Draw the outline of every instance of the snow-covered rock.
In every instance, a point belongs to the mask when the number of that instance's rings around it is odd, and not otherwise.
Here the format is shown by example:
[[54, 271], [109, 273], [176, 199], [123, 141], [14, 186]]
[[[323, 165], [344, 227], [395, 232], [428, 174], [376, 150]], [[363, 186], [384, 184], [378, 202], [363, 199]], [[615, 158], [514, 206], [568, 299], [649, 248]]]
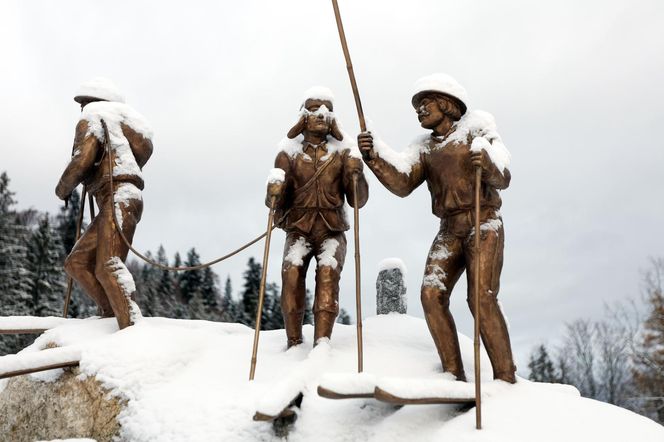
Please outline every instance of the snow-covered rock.
[[[157, 318], [145, 318], [134, 326], [118, 331], [114, 319], [96, 319], [64, 324], [46, 332], [25, 352], [36, 351], [50, 341], [60, 346], [75, 345], [81, 349], [80, 378], [94, 378], [115, 397], [127, 403], [118, 414], [120, 440], [136, 442], [147, 441], [278, 441], [271, 424], [251, 420], [257, 407], [278, 386], [289, 392], [289, 384], [304, 386], [302, 407], [288, 437], [288, 441], [470, 441], [513, 442], [548, 441], [659, 442], [664, 440], [664, 427], [624, 409], [580, 397], [577, 390], [568, 386], [535, 383], [519, 378], [516, 386], [492, 380], [488, 359], [483, 354], [483, 430], [474, 430], [475, 410], [462, 412], [455, 406], [416, 405], [399, 408], [370, 399], [337, 401], [321, 398], [316, 393], [319, 379], [326, 373], [353, 373], [356, 369], [356, 327], [337, 324], [325, 358], [309, 358], [306, 371], [298, 369], [311, 351], [313, 327], [304, 326], [305, 344], [286, 350], [284, 330], [261, 332], [255, 381], [248, 382], [253, 331], [243, 325]], [[424, 320], [404, 315], [392, 314], [366, 318], [364, 322], [364, 371], [387, 380], [399, 387], [399, 377], [433, 379], [444, 377], [436, 351]], [[464, 336], [460, 336], [467, 377], [472, 380], [472, 341]], [[45, 388], [52, 388], [67, 377], [57, 378], [58, 372], [38, 375]], [[0, 404], [8, 400], [8, 387], [0, 395]], [[294, 373], [302, 373], [303, 378], [288, 378]], [[16, 415], [4, 414], [3, 418], [16, 420]], [[38, 382], [36, 376], [30, 376], [32, 384]]]
[[376, 298], [377, 314], [387, 314], [393, 312], [404, 314], [407, 312], [406, 285], [405, 281], [406, 273], [406, 267], [402, 260], [398, 258], [388, 258], [380, 262], [379, 267], [379, 272], [376, 282]]

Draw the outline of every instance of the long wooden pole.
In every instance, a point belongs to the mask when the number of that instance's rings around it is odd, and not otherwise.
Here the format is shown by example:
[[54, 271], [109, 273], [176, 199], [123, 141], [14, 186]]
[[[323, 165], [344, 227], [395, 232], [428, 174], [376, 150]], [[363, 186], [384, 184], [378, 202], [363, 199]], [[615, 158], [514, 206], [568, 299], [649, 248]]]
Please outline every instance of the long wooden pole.
[[[81, 195], [81, 201], [79, 209], [76, 228], [75, 243], [79, 240], [82, 226], [82, 223], [86, 200], [87, 190], [84, 185]], [[70, 275], [67, 278], [67, 286], [66, 290], [64, 306], [63, 311], [63, 316], [65, 319], [68, 315], [68, 307], [70, 303], [73, 286], [73, 279]]]
[[262, 272], [259, 290], [259, 296], [255, 324], [255, 329], [250, 370], [249, 380], [253, 380], [255, 374], [257, 358], [257, 354], [259, 339], [265, 290], [271, 236], [274, 214], [274, 209], [276, 201], [276, 197], [272, 195], [267, 227], [264, 251]]
[[362, 322], [361, 295], [361, 282], [360, 249], [359, 224], [358, 190], [358, 176], [353, 174], [353, 198], [354, 220], [354, 246], [355, 268], [356, 307], [357, 340], [358, 358], [358, 373], [363, 372], [363, 345]]
[[332, 0], [337, 26], [346, 63], [346, 65], [353, 92], [358, 115], [361, 132], [366, 132], [366, 125], [361, 102], [350, 55], [347, 43], [337, 0]]
[[[362, 325], [361, 300], [361, 279], [360, 256], [359, 231], [359, 211], [357, 197], [357, 176], [353, 176], [354, 208], [354, 235], [355, 257], [356, 301], [357, 344], [358, 348], [358, 371], [360, 374], [363, 370], [363, 348]], [[355, 77], [341, 17], [337, 0], [332, 1], [337, 27], [349, 77], [355, 101], [359, 122], [361, 132], [366, 132], [367, 129], [358, 88]]]
[[474, 356], [475, 378], [476, 425], [476, 429], [481, 429], [481, 385], [480, 362], [480, 294], [479, 286], [480, 280], [480, 201], [481, 176], [482, 172], [481, 167], [476, 167], [475, 176], [475, 240], [474, 247], [475, 251], [474, 272], [474, 308], [475, 312], [474, 319]]

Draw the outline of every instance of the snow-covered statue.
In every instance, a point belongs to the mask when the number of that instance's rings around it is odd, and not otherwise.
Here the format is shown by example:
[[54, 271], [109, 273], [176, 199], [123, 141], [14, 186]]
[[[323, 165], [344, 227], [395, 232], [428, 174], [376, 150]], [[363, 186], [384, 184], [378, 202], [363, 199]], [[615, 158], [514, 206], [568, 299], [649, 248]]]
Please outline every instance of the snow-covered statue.
[[349, 229], [344, 209], [344, 197], [352, 206], [354, 198], [353, 175], [357, 176], [357, 199], [360, 207], [364, 206], [368, 198], [368, 186], [363, 173], [363, 165], [359, 151], [348, 135], [341, 130], [333, 112], [333, 95], [328, 88], [316, 87], [306, 91], [297, 122], [280, 144], [273, 171], [269, 177], [266, 202], [268, 207], [274, 196], [276, 204], [276, 225], [287, 233], [283, 256], [281, 305], [286, 329], [288, 347], [302, 343], [302, 328], [306, 301], [305, 278], [311, 259], [315, 257], [317, 264], [315, 278], [316, 285], [313, 308], [314, 318], [314, 345], [320, 338], [330, 338], [338, 312], [339, 281], [346, 254], [346, 237], [344, 232]]
[[[456, 80], [445, 74], [434, 74], [418, 80], [412, 102], [422, 127], [431, 130], [431, 134], [418, 138], [405, 152], [397, 153], [367, 132], [358, 135], [358, 143], [365, 162], [384, 186], [398, 196], [405, 197], [425, 181], [431, 194], [433, 214], [441, 219], [440, 229], [435, 237], [427, 258], [421, 290], [421, 299], [426, 320], [439, 354], [444, 370], [462, 381], [466, 379], [462, 362], [455, 324], [449, 309], [449, 298], [455, 284], [465, 269], [468, 283], [468, 305], [474, 310], [474, 276], [476, 259], [480, 259], [480, 330], [482, 339], [492, 363], [494, 378], [515, 383], [515, 369], [507, 326], [497, 298], [503, 259], [504, 231], [500, 213], [501, 201], [499, 190], [507, 188], [510, 182], [509, 161], [510, 157], [497, 132], [494, 117], [483, 111], [467, 111], [466, 91]], [[477, 166], [482, 168], [480, 207], [480, 257], [476, 256], [474, 249], [474, 171]]]
[[[56, 189], [56, 195], [65, 201], [81, 182], [95, 198], [100, 211], [72, 249], [65, 262], [65, 270], [97, 304], [100, 315], [104, 317], [115, 316], [120, 328], [130, 326], [141, 313], [131, 297], [135, 290], [134, 280], [124, 264], [129, 250], [117, 229], [121, 229], [127, 239], [131, 242], [137, 225], [141, 218], [143, 207], [141, 192], [144, 186], [141, 170], [152, 154], [152, 131], [145, 118], [124, 102], [124, 96], [111, 81], [99, 77], [84, 84], [74, 99], [81, 105], [82, 113], [76, 128], [72, 157], [61, 177]], [[105, 143], [105, 131], [102, 124], [102, 119], [106, 124], [109, 136], [109, 143]], [[113, 177], [113, 189], [108, 179], [111, 172]], [[113, 210], [119, 225], [114, 224]], [[115, 207], [111, 207], [113, 195]]]

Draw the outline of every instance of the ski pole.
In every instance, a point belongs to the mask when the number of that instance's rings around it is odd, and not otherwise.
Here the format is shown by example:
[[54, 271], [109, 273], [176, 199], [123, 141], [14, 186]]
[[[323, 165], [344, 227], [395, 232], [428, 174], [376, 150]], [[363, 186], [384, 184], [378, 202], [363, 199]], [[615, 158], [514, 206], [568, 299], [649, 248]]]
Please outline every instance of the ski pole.
[[[75, 244], [80, 239], [80, 235], [82, 224], [83, 217], [85, 206], [87, 191], [86, 186], [83, 186], [79, 211], [76, 225]], [[67, 285], [64, 305], [63, 312], [63, 317], [66, 318], [68, 314], [68, 307], [70, 302], [73, 285], [73, 278], [68, 275], [67, 280]]]
[[338, 31], [344, 55], [346, 61], [346, 65], [354, 96], [361, 132], [366, 132], [366, 125], [358, 89], [349, 52], [342, 21], [337, 0], [332, 0]]
[[268, 261], [274, 212], [276, 197], [272, 196], [271, 200], [267, 226], [263, 260], [262, 274], [259, 289], [259, 296], [255, 324], [255, 329], [249, 379], [250, 381], [254, 379], [257, 359], [257, 353], [259, 338], [264, 300]]
[[356, 300], [356, 313], [358, 356], [358, 373], [363, 372], [363, 347], [362, 324], [361, 299], [361, 278], [360, 255], [359, 222], [358, 193], [358, 177], [356, 173], [353, 177], [353, 196], [354, 222], [355, 276]]
[[[362, 326], [361, 303], [361, 282], [359, 236], [359, 211], [357, 199], [357, 175], [353, 175], [354, 197], [354, 216], [355, 256], [356, 286], [356, 305], [357, 327], [358, 357], [358, 372], [363, 372], [363, 349]], [[337, 27], [349, 77], [355, 101], [359, 122], [361, 132], [366, 132], [366, 125], [361, 102], [350, 56], [337, 0], [332, 1]]]
[[479, 301], [480, 292], [479, 288], [480, 280], [480, 193], [482, 169], [478, 166], [475, 171], [475, 240], [474, 247], [475, 251], [474, 274], [474, 308], [475, 312], [474, 319], [474, 347], [475, 389], [476, 415], [476, 429], [481, 429], [481, 386], [480, 363], [480, 299]]

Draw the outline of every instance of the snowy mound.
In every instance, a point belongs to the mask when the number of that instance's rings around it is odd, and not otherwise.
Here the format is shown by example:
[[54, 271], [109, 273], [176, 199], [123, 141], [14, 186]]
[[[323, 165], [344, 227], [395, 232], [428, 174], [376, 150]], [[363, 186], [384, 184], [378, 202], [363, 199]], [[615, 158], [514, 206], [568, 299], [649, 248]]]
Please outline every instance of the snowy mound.
[[[520, 378], [515, 386], [491, 379], [488, 359], [483, 358], [483, 431], [474, 430], [474, 410], [463, 412], [456, 406], [415, 405], [399, 408], [370, 399], [335, 401], [317, 397], [316, 388], [324, 373], [352, 373], [356, 367], [355, 328], [337, 324], [331, 344], [323, 343], [311, 351], [312, 326], [305, 326], [306, 343], [286, 351], [284, 330], [261, 332], [256, 380], [248, 382], [253, 331], [243, 325], [154, 318], [145, 318], [132, 327], [118, 332], [114, 319], [94, 319], [65, 323], [43, 334], [26, 352], [34, 352], [52, 342], [81, 349], [81, 375], [94, 376], [114, 394], [128, 400], [126, 408], [120, 413], [121, 440], [142, 441], [278, 441], [269, 423], [252, 421], [252, 417], [260, 403], [269, 402], [277, 384], [286, 392], [304, 388], [302, 406], [288, 439], [292, 441], [476, 441], [509, 442], [552, 441], [629, 441], [652, 442], [664, 440], [664, 427], [624, 409], [580, 397], [576, 389], [569, 386], [533, 383]], [[443, 378], [437, 355], [424, 320], [404, 315], [391, 314], [366, 319], [364, 323], [365, 371], [374, 375], [390, 377], [398, 384], [401, 377], [435, 379]], [[467, 376], [472, 380], [472, 341], [460, 335]], [[60, 371], [55, 370], [36, 376], [45, 382], [55, 382]]]

